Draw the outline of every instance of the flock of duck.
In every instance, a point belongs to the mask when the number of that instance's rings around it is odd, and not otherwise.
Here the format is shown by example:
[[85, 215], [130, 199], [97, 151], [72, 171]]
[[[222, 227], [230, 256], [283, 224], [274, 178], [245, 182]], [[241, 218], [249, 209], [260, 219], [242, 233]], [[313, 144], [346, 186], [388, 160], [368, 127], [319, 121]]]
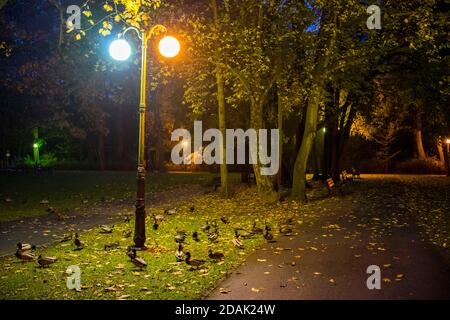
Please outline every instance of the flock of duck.
[[[245, 247], [242, 239], [249, 239], [256, 236], [261, 235], [269, 242], [275, 242], [271, 227], [266, 222], [264, 229], [258, 227], [255, 221], [250, 230], [246, 230], [238, 226], [234, 225], [234, 237], [232, 240], [233, 245], [239, 249], [244, 249]], [[177, 262], [184, 262], [191, 267], [191, 270], [196, 269], [205, 264], [206, 260], [194, 259], [189, 251], [184, 252], [183, 246], [186, 240], [187, 232], [183, 230], [176, 230], [174, 240], [177, 245], [175, 256]], [[35, 256], [36, 246], [30, 244], [18, 243], [15, 256], [23, 261], [35, 261], [37, 257]], [[211, 223], [207, 220], [201, 227], [201, 232], [203, 232], [211, 244], [217, 242], [219, 238], [219, 227], [216, 220]], [[133, 265], [140, 270], [147, 267], [145, 260], [137, 256], [137, 249], [129, 246], [126, 253]], [[73, 240], [74, 250], [82, 250], [85, 246], [76, 232], [74, 236], [70, 234], [63, 237], [60, 241], [65, 242]], [[280, 233], [288, 236], [292, 234], [292, 227], [293, 219], [289, 218], [284, 221], [279, 228]], [[56, 262], [58, 258], [49, 256], [45, 257], [39, 255], [37, 261], [40, 267], [45, 268]], [[214, 252], [209, 248], [208, 257], [214, 262], [219, 262], [225, 259], [223, 252]], [[153, 229], [157, 230], [165, 218], [164, 215], [153, 215]], [[114, 226], [101, 225], [99, 228], [99, 233], [104, 234], [109, 234], [113, 232]], [[104, 251], [119, 248], [119, 242], [105, 244]], [[192, 232], [192, 240], [196, 242], [200, 242], [200, 236], [198, 231]], [[225, 225], [229, 224], [228, 217], [222, 216], [219, 220]], [[131, 236], [131, 230], [127, 230], [122, 233], [126, 238]], [[175, 214], [175, 209], [165, 210], [166, 214]], [[131, 221], [127, 215], [125, 222]], [[191, 206], [190, 211], [196, 210]]]

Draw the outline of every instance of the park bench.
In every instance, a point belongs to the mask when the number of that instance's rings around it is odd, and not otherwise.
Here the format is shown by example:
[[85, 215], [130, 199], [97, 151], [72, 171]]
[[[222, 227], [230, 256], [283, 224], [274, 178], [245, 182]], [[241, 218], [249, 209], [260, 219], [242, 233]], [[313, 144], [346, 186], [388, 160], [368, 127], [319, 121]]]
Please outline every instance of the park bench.
[[360, 179], [360, 174], [359, 170], [355, 169], [357, 168], [352, 167], [351, 170], [352, 175], [355, 180], [356, 178]]
[[344, 183], [344, 184], [348, 182], [354, 183], [352, 182], [354, 182], [353, 177], [353, 175], [351, 175], [345, 170], [341, 172], [342, 183]]
[[335, 194], [336, 189], [340, 191], [338, 192], [342, 195], [343, 195], [342, 184], [336, 184], [331, 177], [325, 180], [327, 181], [325, 182], [328, 192], [330, 196], [334, 194]]

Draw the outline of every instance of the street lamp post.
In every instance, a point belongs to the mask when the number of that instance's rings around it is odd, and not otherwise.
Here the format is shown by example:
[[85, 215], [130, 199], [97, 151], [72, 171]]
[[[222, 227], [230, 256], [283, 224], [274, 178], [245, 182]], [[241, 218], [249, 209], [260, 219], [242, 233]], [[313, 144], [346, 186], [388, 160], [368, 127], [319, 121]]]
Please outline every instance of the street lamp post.
[[[141, 51], [142, 49], [141, 64], [140, 93], [139, 116], [139, 134], [137, 168], [137, 189], [135, 207], [135, 222], [134, 243], [136, 249], [144, 249], [146, 240], [145, 227], [145, 181], [146, 175], [145, 152], [145, 124], [146, 102], [146, 92], [147, 54], [148, 42], [156, 31], [166, 32], [166, 28], [161, 25], [156, 25], [151, 28], [149, 32], [141, 31], [134, 27], [129, 27], [120, 35], [118, 39], [111, 43], [109, 50], [112, 57], [117, 60], [125, 60], [129, 57], [131, 50], [127, 42], [123, 38], [128, 30], [133, 30], [137, 33], [138, 37], [141, 41]], [[174, 57], [178, 52], [180, 47], [178, 41], [172, 37], [165, 37], [160, 41], [159, 48], [161, 53], [167, 57]]]

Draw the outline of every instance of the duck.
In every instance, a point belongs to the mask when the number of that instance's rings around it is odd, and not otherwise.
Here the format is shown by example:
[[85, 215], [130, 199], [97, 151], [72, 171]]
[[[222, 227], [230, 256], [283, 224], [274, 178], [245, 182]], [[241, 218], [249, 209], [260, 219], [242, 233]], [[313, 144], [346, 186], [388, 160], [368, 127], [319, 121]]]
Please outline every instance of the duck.
[[186, 264], [187, 264], [191, 266], [196, 267], [198, 270], [198, 267], [204, 264], [206, 262], [203, 260], [195, 259], [191, 259], [191, 255], [190, 252], [186, 252], [186, 256], [185, 260]]
[[176, 209], [166, 209], [165, 208], [164, 213], [170, 215], [174, 215], [176, 213]]
[[79, 238], [79, 236], [76, 232], [75, 234], [75, 238], [74, 243], [78, 250], [84, 249], [83, 248], [83, 244]]
[[17, 242], [17, 248], [23, 252], [30, 251], [34, 251], [36, 248], [36, 246], [34, 245], [19, 242], [18, 244]]
[[201, 230], [205, 233], [208, 233], [211, 227], [212, 226], [210, 226], [208, 221], [205, 222], [207, 223], [201, 226]]
[[119, 246], [119, 242], [115, 242], [113, 243], [108, 243], [104, 245], [104, 250], [106, 251], [112, 249], [117, 249]]
[[177, 231], [177, 232], [174, 238], [176, 243], [184, 243], [186, 237], [186, 233], [184, 232]]
[[281, 227], [280, 225], [279, 232], [285, 235], [291, 235], [293, 231], [291, 227], [287, 225], [282, 225]]
[[238, 230], [235, 230], [235, 236], [233, 240], [232, 241], [235, 246], [240, 249], [244, 249], [244, 246], [242, 242], [239, 238], [240, 235], [239, 234]]
[[218, 237], [218, 232], [217, 228], [214, 229], [216, 230], [208, 235], [208, 239], [210, 242], [214, 242], [217, 241]]
[[183, 253], [183, 248], [181, 244], [180, 245], [179, 243], [178, 248], [175, 253], [176, 261], [179, 262], [183, 261], [184, 251]]
[[102, 225], [98, 228], [100, 228], [100, 233], [106, 234], [107, 233], [112, 233], [114, 225], [110, 227], [106, 225]]
[[71, 239], [72, 241], [73, 235], [72, 233], [69, 234], [67, 234], [62, 237], [60, 241], [61, 243], [70, 241]]
[[255, 234], [251, 232], [245, 231], [247, 230], [242, 230], [240, 233], [240, 237], [242, 237], [244, 239], [248, 239], [252, 238]]
[[153, 218], [157, 223], [161, 223], [165, 218], [165, 216], [160, 214], [156, 215], [153, 214]]
[[39, 254], [38, 261], [39, 265], [44, 268], [49, 266], [57, 261], [57, 258], [55, 257], [43, 257], [40, 255]]
[[212, 252], [211, 248], [210, 250], [209, 248], [208, 257], [211, 259], [217, 261], [223, 260], [224, 256], [224, 254], [220, 252]]
[[269, 230], [266, 229], [265, 233], [264, 234], [264, 238], [269, 242], [273, 242], [273, 238], [274, 238], [272, 234], [271, 234]]
[[195, 211], [195, 207], [193, 206], [190, 207], [190, 212], [191, 212]]
[[157, 231], [159, 227], [159, 224], [157, 220], [155, 218], [154, 221], [152, 228], [153, 226], [153, 230]]
[[24, 261], [31, 261], [35, 260], [35, 255], [30, 251], [23, 252], [22, 250], [18, 249], [15, 254], [16, 257]]
[[130, 218], [129, 215], [126, 215], [124, 219], [124, 223], [129, 223], [130, 222]]
[[40, 201], [41, 206], [42, 205], [49, 204], [49, 197], [47, 197], [47, 198]]
[[227, 217], [223, 216], [219, 219], [225, 224], [228, 224], [228, 221]]
[[193, 240], [197, 242], [199, 242], [198, 234], [197, 231], [194, 231], [192, 235]]
[[129, 246], [127, 248], [127, 256], [131, 259], [135, 258], [134, 257], [133, 250], [132, 252], [132, 248], [133, 247]]
[[142, 269], [147, 267], [147, 263], [141, 258], [137, 257], [136, 253], [136, 249], [132, 249], [132, 253], [131, 262], [138, 268], [142, 270]]
[[125, 230], [123, 231], [123, 235], [126, 239], [127, 238], [131, 237], [132, 233], [132, 230]]
[[254, 234], [262, 234], [263, 232], [262, 228], [260, 228], [256, 226], [256, 222], [254, 222], [251, 231]]

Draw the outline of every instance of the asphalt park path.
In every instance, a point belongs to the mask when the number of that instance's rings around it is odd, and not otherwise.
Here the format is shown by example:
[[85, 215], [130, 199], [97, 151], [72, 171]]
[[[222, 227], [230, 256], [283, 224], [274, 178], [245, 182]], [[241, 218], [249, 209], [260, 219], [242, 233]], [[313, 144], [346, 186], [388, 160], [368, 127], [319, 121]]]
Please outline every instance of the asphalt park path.
[[[303, 211], [295, 225], [294, 236], [279, 236], [276, 243], [267, 243], [248, 258], [245, 264], [240, 267], [214, 289], [206, 299], [217, 300], [260, 299], [264, 300], [277, 299], [287, 300], [308, 299], [450, 299], [450, 266], [448, 260], [437, 247], [428, 243], [421, 236], [411, 216], [412, 209], [421, 203], [414, 203], [414, 207], [410, 207], [411, 201], [429, 203], [427, 197], [411, 199], [408, 195], [415, 184], [412, 180], [385, 176], [383, 179], [365, 179], [348, 188], [344, 197], [335, 197], [312, 202], [301, 208]], [[381, 270], [381, 290], [369, 290], [366, 285], [366, 281], [369, 276], [365, 271], [369, 265], [378, 265]], [[449, 194], [445, 199], [444, 210], [449, 208]], [[448, 181], [441, 188], [448, 188]], [[442, 179], [442, 177], [434, 177], [429, 179]]]

